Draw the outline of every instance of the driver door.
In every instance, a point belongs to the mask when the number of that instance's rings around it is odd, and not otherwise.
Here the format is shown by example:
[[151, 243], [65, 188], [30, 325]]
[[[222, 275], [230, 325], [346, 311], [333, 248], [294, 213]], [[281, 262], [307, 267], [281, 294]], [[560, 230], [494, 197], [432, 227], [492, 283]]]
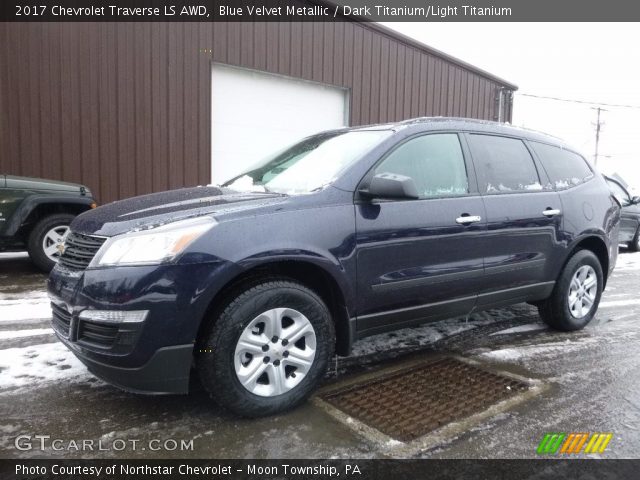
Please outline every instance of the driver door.
[[481, 240], [487, 229], [483, 202], [478, 193], [473, 169], [465, 160], [462, 140], [457, 133], [442, 133], [438, 132], [412, 137], [393, 149], [370, 174], [393, 173], [411, 177], [415, 182], [420, 195], [419, 199], [363, 200], [356, 203], [358, 330], [365, 335], [447, 317], [469, 313], [474, 307], [483, 279], [484, 253]]

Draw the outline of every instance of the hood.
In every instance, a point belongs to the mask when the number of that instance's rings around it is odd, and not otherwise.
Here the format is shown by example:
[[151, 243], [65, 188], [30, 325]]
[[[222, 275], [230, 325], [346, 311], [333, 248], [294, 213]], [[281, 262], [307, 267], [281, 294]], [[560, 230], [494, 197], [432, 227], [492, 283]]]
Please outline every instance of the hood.
[[240, 193], [226, 188], [210, 187], [194, 187], [151, 194], [114, 202], [83, 213], [74, 220], [71, 229], [79, 233], [112, 236], [132, 231], [148, 229], [176, 221], [194, 217], [208, 215], [218, 218], [231, 213], [253, 211], [263, 207], [283, 202], [286, 197], [280, 194], [260, 193]]
[[90, 194], [89, 190], [85, 187], [79, 184], [45, 179], [7, 175], [6, 178], [6, 187], [9, 188], [44, 191], [55, 192], [70, 192], [80, 194], [83, 190], [88, 194]]

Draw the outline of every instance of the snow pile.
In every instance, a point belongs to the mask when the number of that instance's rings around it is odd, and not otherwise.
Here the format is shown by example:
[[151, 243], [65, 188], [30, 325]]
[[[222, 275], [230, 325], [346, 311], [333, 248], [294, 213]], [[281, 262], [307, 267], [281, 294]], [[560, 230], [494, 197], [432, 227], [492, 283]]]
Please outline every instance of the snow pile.
[[27, 347], [0, 350], [0, 389], [29, 386], [38, 387], [43, 381], [48, 382], [72, 379], [84, 379], [90, 376], [86, 368], [62, 343], [57, 342]]
[[51, 316], [51, 310], [49, 298], [45, 291], [34, 290], [29, 292], [11, 293], [0, 293], [0, 322], [5, 321], [12, 321], [30, 319], [49, 319]]
[[352, 356], [355, 357], [399, 349], [428, 346], [448, 337], [479, 327], [494, 324], [501, 321], [517, 320], [529, 314], [532, 307], [525, 305], [517, 305], [507, 309], [494, 309], [475, 313], [468, 317], [458, 317], [426, 324], [420, 327], [408, 328], [368, 337], [354, 343]]
[[414, 328], [407, 328], [383, 334], [372, 336], [355, 343], [353, 349], [352, 356], [356, 357], [374, 353], [410, 347], [430, 345], [446, 337], [457, 334], [476, 327], [477, 325], [470, 322], [465, 322], [464, 318], [453, 319], [425, 325], [425, 326]]
[[542, 323], [531, 323], [529, 324], [522, 325], [495, 332], [489, 335], [501, 335], [526, 332], [531, 331], [545, 330], [549, 327]]
[[598, 342], [598, 338], [589, 337], [585, 337], [578, 340], [568, 340], [561, 342], [557, 342], [532, 345], [526, 345], [515, 347], [500, 349], [481, 353], [479, 357], [489, 360], [501, 362], [520, 361], [524, 362], [527, 359], [538, 359], [544, 356], [552, 356], [565, 355], [568, 353], [591, 347]]
[[16, 259], [24, 258], [28, 257], [28, 253], [26, 251], [24, 252], [4, 252], [0, 253], [0, 259], [11, 259], [9, 260]]
[[640, 252], [633, 252], [635, 253], [621, 251], [618, 256], [614, 272], [627, 271], [640, 270]]
[[51, 309], [49, 300], [46, 298], [35, 298], [13, 299], [8, 300], [0, 298], [0, 322], [7, 321], [12, 321], [34, 319], [46, 319], [51, 318]]
[[12, 339], [29, 337], [33, 336], [53, 334], [53, 328], [41, 328], [39, 329], [28, 329], [9, 331], [0, 331], [0, 340]]
[[622, 307], [627, 306], [640, 305], [640, 299], [631, 299], [627, 300], [619, 300], [605, 301], [601, 301], [598, 308], [617, 307]]

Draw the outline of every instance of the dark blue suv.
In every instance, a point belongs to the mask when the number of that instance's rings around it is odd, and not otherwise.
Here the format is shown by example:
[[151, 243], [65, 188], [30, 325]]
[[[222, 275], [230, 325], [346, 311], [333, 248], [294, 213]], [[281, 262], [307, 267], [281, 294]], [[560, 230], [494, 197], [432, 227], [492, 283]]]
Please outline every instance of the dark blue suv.
[[460, 119], [426, 118], [391, 124], [329, 131], [307, 138], [221, 186], [190, 188], [143, 196], [106, 205], [75, 218], [59, 261], [49, 280], [54, 329], [59, 337], [96, 375], [126, 390], [150, 393], [186, 393], [193, 371], [218, 403], [244, 416], [259, 416], [278, 412], [303, 402], [322, 377], [333, 354], [347, 355], [354, 341], [376, 333], [524, 301], [537, 305], [544, 321], [563, 331], [582, 329], [594, 316], [603, 290], [616, 261], [620, 208], [603, 179], [579, 154], [552, 137], [499, 124]]

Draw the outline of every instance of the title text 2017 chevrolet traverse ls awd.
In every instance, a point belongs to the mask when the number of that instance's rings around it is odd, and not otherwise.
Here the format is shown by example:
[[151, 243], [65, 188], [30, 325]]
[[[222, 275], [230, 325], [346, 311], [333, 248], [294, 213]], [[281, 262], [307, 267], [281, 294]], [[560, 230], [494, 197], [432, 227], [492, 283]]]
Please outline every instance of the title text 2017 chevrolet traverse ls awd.
[[603, 179], [582, 157], [552, 137], [492, 123], [455, 119], [420, 119], [401, 123], [329, 131], [308, 138], [219, 187], [203, 187], [153, 194], [105, 205], [74, 220], [61, 257], [49, 280], [54, 329], [61, 340], [98, 376], [126, 390], [153, 393], [185, 393], [194, 370], [218, 403], [242, 415], [257, 416], [282, 411], [303, 401], [321, 379], [334, 352], [347, 355], [353, 342], [368, 335], [518, 302], [536, 303], [543, 319], [554, 328], [567, 331], [583, 328], [593, 317], [616, 258], [620, 208]]

